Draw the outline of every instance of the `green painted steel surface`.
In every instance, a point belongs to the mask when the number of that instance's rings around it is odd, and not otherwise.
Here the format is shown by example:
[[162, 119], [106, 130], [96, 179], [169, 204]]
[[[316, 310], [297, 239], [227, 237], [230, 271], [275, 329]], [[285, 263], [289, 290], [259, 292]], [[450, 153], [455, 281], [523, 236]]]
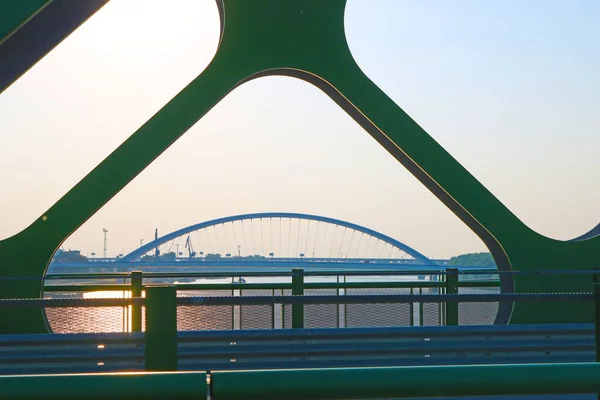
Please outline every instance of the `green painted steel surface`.
[[403, 367], [328, 369], [233, 371], [213, 371], [211, 377], [211, 392], [213, 400], [243, 399], [247, 400], [256, 399], [264, 400], [275, 399], [295, 400], [401, 398], [506, 395], [551, 394], [577, 394], [594, 393], [600, 391], [600, 363], [578, 363], [576, 364], [536, 364], [465, 366]]
[[[131, 297], [136, 298], [142, 297], [143, 281], [142, 271], [134, 271], [131, 275]], [[138, 304], [132, 305], [131, 315], [132, 323], [131, 321], [132, 328], [132, 332], [142, 332], [142, 307]]]
[[188, 400], [205, 399], [207, 395], [206, 372], [185, 372], [183, 373], [117, 373], [62, 375], [57, 374], [45, 375], [0, 376], [0, 393], [2, 399], [21, 400], [37, 400], [42, 399], [55, 400], [109, 399], [113, 400], [124, 399], [171, 399]]
[[178, 362], [177, 353], [177, 292], [174, 286], [162, 285], [164, 286], [154, 286], [146, 288], [146, 322], [145, 345], [145, 366], [147, 371], [176, 371]]
[[[447, 294], [459, 294], [459, 278], [457, 269], [448, 269], [448, 273], [446, 276], [446, 285], [445, 289]], [[446, 325], [458, 325], [459, 317], [459, 306], [458, 302], [454, 301], [450, 301], [445, 304], [446, 310]]]
[[[294, 269], [292, 272], [292, 296], [304, 296], [304, 271], [301, 269]], [[292, 329], [304, 328], [304, 304], [292, 304]]]
[[16, 1], [12, 0], [10, 1], [4, 1], [0, 2], [0, 44], [25, 23], [39, 12], [53, 0], [28, 0]]
[[[0, 242], [0, 276], [43, 276], [52, 255], [64, 240], [104, 205], [233, 89], [250, 80], [269, 75], [284, 75], [304, 80], [318, 87], [338, 104], [480, 237], [490, 250], [501, 270], [548, 270], [589, 269], [600, 264], [600, 236], [565, 242], [544, 237], [526, 226], [364, 74], [354, 60], [347, 44], [344, 29], [345, 0], [223, 0], [219, 2], [223, 22], [220, 42], [216, 55], [205, 70], [46, 212], [20, 233]], [[510, 323], [575, 322], [592, 322], [593, 316], [592, 305], [529, 303], [501, 304], [504, 312], [511, 312]], [[514, 275], [502, 275], [503, 290], [521, 292], [577, 292], [589, 290], [590, 278], [584, 275]], [[47, 327], [41, 310], [2, 310], [0, 332], [46, 332]], [[0, 292], [3, 297], [40, 297], [41, 282], [32, 280], [20, 283], [0, 281]]]
[[[594, 288], [594, 325], [596, 334], [595, 335], [595, 343], [596, 361], [600, 363], [600, 282], [595, 281], [593, 286]], [[595, 274], [595, 280], [597, 280], [597, 276]]]

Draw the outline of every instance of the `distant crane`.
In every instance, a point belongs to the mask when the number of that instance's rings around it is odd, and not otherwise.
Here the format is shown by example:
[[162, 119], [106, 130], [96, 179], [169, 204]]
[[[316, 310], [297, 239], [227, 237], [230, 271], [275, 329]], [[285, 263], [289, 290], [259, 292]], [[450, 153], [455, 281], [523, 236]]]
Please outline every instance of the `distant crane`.
[[195, 257], [196, 253], [196, 252], [193, 251], [192, 243], [190, 237], [190, 235], [189, 234], [186, 240], [185, 248], [187, 248], [189, 253], [189, 258]]
[[[155, 258], [158, 259], [160, 255], [160, 251], [158, 247], [158, 245], [155, 249]], [[158, 238], [158, 228], [156, 228], [155, 231], [155, 239], [157, 242]]]

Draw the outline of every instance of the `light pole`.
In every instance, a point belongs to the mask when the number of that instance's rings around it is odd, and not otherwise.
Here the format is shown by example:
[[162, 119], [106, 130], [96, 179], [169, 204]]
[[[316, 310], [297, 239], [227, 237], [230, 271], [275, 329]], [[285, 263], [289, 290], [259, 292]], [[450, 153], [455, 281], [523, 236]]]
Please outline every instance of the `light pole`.
[[104, 245], [103, 258], [107, 258], [107, 234], [108, 230], [104, 228], [103, 227], [104, 241]]

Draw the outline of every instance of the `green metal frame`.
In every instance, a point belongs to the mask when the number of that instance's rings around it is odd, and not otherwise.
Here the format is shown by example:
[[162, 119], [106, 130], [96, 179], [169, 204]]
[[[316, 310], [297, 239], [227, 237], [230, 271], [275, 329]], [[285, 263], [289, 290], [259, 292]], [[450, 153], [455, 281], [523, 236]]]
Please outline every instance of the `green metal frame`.
[[15, 32], [45, 8], [52, 0], [28, 0], [26, 1], [16, 1], [11, 5], [2, 7], [0, 15], [0, 44], [6, 40]]
[[[281, 75], [301, 79], [320, 88], [383, 146], [481, 238], [492, 253], [500, 270], [584, 270], [600, 265], [600, 236], [587, 235], [585, 239], [564, 242], [544, 237], [526, 226], [364, 74], [353, 58], [346, 41], [344, 23], [345, 0], [254, 0], [218, 0], [222, 30], [217, 52], [206, 69], [47, 211], [20, 233], [0, 242], [0, 276], [42, 276], [53, 254], [63, 241], [103, 206], [232, 90], [250, 80], [269, 75]], [[592, 305], [532, 303], [501, 304], [512, 323], [589, 322], [593, 319]], [[590, 279], [583, 275], [548, 275], [501, 275], [503, 291], [530, 292], [578, 292], [589, 289]], [[0, 332], [47, 332], [42, 309], [17, 312], [2, 311]], [[18, 282], [0, 281], [0, 293], [4, 298], [39, 297], [42, 287], [38, 280]]]
[[209, 383], [205, 372], [90, 374], [34, 375], [24, 376], [0, 376], [0, 390], [6, 398], [23, 400], [44, 398], [49, 400], [86, 399], [129, 399], [133, 398], [156, 399], [205, 399], [209, 391], [213, 400], [245, 399], [250, 400], [287, 399], [291, 400], [336, 399], [397, 398], [514, 395], [575, 394], [586, 394], [600, 391], [600, 363], [572, 363], [568, 364], [537, 364], [363, 368], [284, 370], [219, 371], [213, 371]]
[[168, 399], [187, 400], [206, 399], [208, 391], [207, 382], [207, 372], [200, 372], [154, 373], [150, 372], [142, 373], [67, 374], [35, 375], [0, 376], [0, 391], [3, 399], [34, 400], [42, 399], [53, 400], [77, 400], [81, 399], [98, 400], [129, 400], [133, 398], [144, 399]]
[[[143, 285], [143, 276], [141, 271], [134, 271], [131, 275], [131, 297], [136, 298], [142, 297]], [[132, 327], [132, 332], [142, 332], [142, 308], [139, 304], [134, 304], [131, 311]]]
[[451, 398], [462, 396], [524, 395], [549, 394], [582, 394], [600, 392], [600, 363], [582, 363], [560, 364], [552, 364], [471, 365], [400, 367], [346, 368], [233, 371], [212, 371], [211, 376], [211, 392], [213, 400], [246, 399], [273, 400], [277, 399], [296, 400], [329, 399], [416, 398]]
[[[445, 288], [445, 294], [459, 294], [459, 286], [460, 288], [459, 280], [458, 269], [449, 269], [446, 275]], [[459, 325], [459, 303], [455, 301], [450, 301], [445, 303], [445, 319], [446, 317], [445, 325]]]
[[151, 286], [146, 288], [147, 297], [146, 302], [146, 322], [145, 345], [145, 365], [147, 371], [176, 371], [178, 359], [177, 354], [177, 291], [175, 287], [171, 285], [164, 285], [162, 286]]
[[[292, 296], [304, 296], [304, 271], [301, 269], [294, 269], [292, 276]], [[304, 328], [304, 304], [292, 304], [292, 329]]]

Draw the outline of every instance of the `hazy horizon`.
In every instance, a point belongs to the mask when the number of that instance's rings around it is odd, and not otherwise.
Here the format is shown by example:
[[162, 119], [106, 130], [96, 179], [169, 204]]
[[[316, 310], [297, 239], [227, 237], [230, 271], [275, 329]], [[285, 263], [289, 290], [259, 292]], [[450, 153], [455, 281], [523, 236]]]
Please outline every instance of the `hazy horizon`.
[[[526, 224], [543, 235], [566, 241], [588, 231], [600, 222], [600, 130], [600, 78], [600, 3], [590, 0], [567, 1], [489, 1], [349, 0], [346, 13], [346, 33], [352, 53], [364, 72]], [[352, 222], [379, 231], [401, 241], [432, 258], [447, 258], [459, 254], [487, 251], [481, 240], [322, 92], [305, 82], [286, 77], [269, 77], [248, 82], [231, 93], [66, 241], [62, 247], [102, 254], [103, 228], [109, 229], [108, 255], [126, 253], [153, 238], [155, 227], [163, 234], [203, 221], [236, 214], [277, 211], [315, 214]], [[4, 188], [0, 201], [0, 240], [26, 228], [204, 69], [217, 49], [219, 16], [213, 0], [144, 1], [112, 0], [0, 96], [0, 182]]]

